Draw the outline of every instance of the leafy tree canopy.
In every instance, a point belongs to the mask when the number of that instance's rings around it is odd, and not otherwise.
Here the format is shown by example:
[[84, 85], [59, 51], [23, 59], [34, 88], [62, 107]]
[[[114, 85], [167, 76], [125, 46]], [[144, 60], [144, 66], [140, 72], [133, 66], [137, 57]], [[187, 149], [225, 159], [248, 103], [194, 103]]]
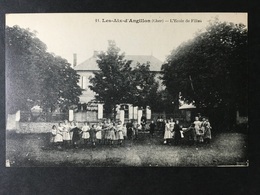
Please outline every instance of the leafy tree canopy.
[[157, 99], [158, 84], [155, 80], [155, 73], [150, 72], [150, 66], [149, 62], [146, 64], [137, 64], [137, 66], [133, 69], [132, 74], [132, 94], [133, 105], [145, 108], [143, 107], [149, 106], [153, 108], [155, 106], [154, 103], [155, 99]]
[[162, 67], [163, 74], [162, 78], [165, 85], [170, 94], [174, 97], [179, 97], [179, 91], [181, 94], [181, 99], [189, 103], [195, 101], [195, 105], [198, 107], [206, 107], [210, 108], [223, 106], [236, 107], [240, 105], [246, 106], [247, 104], [248, 71], [247, 62], [247, 30], [245, 25], [241, 24], [236, 24], [224, 22], [220, 22], [216, 20], [207, 27], [205, 32], [201, 32], [193, 39], [182, 44], [169, 55], [166, 62]]
[[149, 63], [145, 64], [139, 64], [134, 68], [130, 67], [132, 61], [124, 59], [124, 53], [120, 54], [120, 49], [116, 45], [115, 41], [109, 41], [108, 51], [99, 53], [97, 62], [100, 70], [94, 73], [94, 77], [90, 79], [90, 89], [96, 93], [96, 99], [100, 101], [104, 102], [104, 106], [107, 113], [114, 113], [114, 118], [116, 113], [116, 105], [122, 103], [131, 103], [137, 106], [149, 106], [151, 102], [152, 94], [156, 93], [158, 85], [154, 79], [154, 74], [151, 73], [149, 69]]
[[76, 71], [71, 68], [69, 63], [64, 59], [46, 51], [47, 47], [41, 40], [37, 38], [36, 34], [28, 29], [24, 29], [17, 26], [6, 28], [6, 90], [7, 112], [12, 113], [18, 110], [29, 110], [33, 105], [38, 104], [45, 110], [53, 109], [59, 107], [66, 110], [70, 105], [75, 104], [79, 101], [78, 97], [81, 93], [81, 89], [77, 84], [79, 77], [76, 73]]

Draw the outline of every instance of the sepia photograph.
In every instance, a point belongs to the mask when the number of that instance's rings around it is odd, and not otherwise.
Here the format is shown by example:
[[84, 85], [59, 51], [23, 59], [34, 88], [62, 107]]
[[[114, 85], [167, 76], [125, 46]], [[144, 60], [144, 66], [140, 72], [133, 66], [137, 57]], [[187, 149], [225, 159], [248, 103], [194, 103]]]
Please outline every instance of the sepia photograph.
[[183, 167], [249, 167], [248, 142], [248, 13], [218, 13], [193, 13], [12, 13], [6, 14], [5, 38], [6, 128], [6, 167]]

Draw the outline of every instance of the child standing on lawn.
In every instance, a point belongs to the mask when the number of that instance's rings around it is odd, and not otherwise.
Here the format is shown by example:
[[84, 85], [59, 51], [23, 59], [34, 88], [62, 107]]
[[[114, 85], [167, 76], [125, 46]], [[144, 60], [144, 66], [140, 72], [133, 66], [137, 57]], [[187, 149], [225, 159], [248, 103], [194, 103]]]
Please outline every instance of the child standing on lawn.
[[92, 146], [95, 146], [96, 138], [96, 126], [97, 125], [93, 124], [89, 131], [90, 139], [90, 140], [92, 144]]
[[109, 134], [110, 132], [110, 137], [109, 135], [110, 140], [110, 144], [113, 145], [114, 141], [118, 140], [117, 139], [116, 134], [117, 128], [116, 127], [116, 123], [113, 123], [111, 128], [110, 129]]
[[105, 121], [104, 124], [103, 128], [104, 132], [104, 144], [109, 144], [111, 140], [111, 135], [110, 137], [111, 133], [110, 135], [110, 129], [112, 128], [112, 124], [110, 119], [107, 120], [109, 121]]
[[189, 143], [189, 145], [193, 145], [194, 143], [194, 139], [196, 135], [195, 130], [194, 126], [195, 127], [194, 123], [193, 122], [187, 129], [184, 133], [185, 133], [185, 138], [186, 136]]
[[198, 142], [202, 139], [200, 138], [201, 136], [201, 132], [200, 134], [201, 126], [201, 121], [199, 121], [199, 117], [195, 117], [194, 126], [196, 136], [194, 137], [194, 141], [197, 142]]
[[73, 133], [72, 136], [72, 143], [74, 147], [74, 148], [78, 148], [79, 143], [81, 134], [82, 132], [82, 130], [78, 128], [78, 125], [75, 121], [73, 124], [73, 128], [69, 131]]
[[99, 145], [101, 143], [102, 137], [102, 127], [100, 122], [99, 122], [96, 128], [96, 140], [97, 138]]
[[142, 126], [140, 125], [135, 121], [133, 122], [132, 131], [132, 139], [138, 139], [138, 132], [139, 126]]
[[175, 123], [172, 117], [169, 122], [170, 129], [172, 133], [172, 137], [174, 137], [174, 127]]
[[51, 135], [50, 140], [51, 145], [53, 142], [54, 144], [55, 137], [57, 133], [57, 129], [56, 125], [53, 125], [52, 128], [51, 133], [50, 137]]
[[60, 149], [63, 142], [63, 126], [62, 122], [59, 122], [58, 125], [55, 138], [54, 137], [54, 142], [58, 147]]
[[133, 120], [131, 120], [126, 124], [127, 134], [128, 139], [133, 139], [133, 135], [134, 137], [133, 132]]
[[169, 122], [168, 120], [165, 121], [165, 125], [164, 140], [164, 144], [169, 144], [170, 142], [171, 137], [172, 139], [172, 134]]
[[155, 124], [153, 120], [152, 120], [149, 126], [150, 126], [150, 135], [153, 137], [155, 129]]
[[107, 122], [105, 119], [102, 125], [102, 134], [103, 144], [106, 144], [107, 142], [107, 126], [108, 128]]
[[203, 143], [204, 141], [204, 135], [206, 122], [206, 118], [204, 117], [202, 117], [202, 120], [198, 135], [198, 141], [199, 143]]
[[122, 129], [122, 131], [124, 139], [127, 139], [127, 130], [126, 123], [124, 123]]
[[179, 122], [177, 119], [174, 126], [174, 141], [175, 145], [178, 145], [181, 139], [182, 138], [181, 133], [182, 128], [180, 127]]
[[205, 127], [204, 138], [205, 143], [208, 144], [209, 144], [212, 137], [211, 136], [211, 130], [212, 128], [208, 119], [207, 117], [204, 124]]
[[90, 136], [89, 132], [90, 130], [89, 122], [84, 122], [84, 124], [82, 128], [82, 137], [84, 141], [84, 144], [87, 144], [88, 140], [89, 140]]
[[68, 123], [68, 120], [65, 120], [63, 126], [63, 143], [65, 148], [68, 148], [71, 141], [70, 136], [70, 132], [69, 134], [70, 128], [70, 127]]
[[122, 145], [122, 143], [124, 138], [123, 133], [123, 128], [122, 123], [120, 120], [117, 126], [117, 134], [118, 144], [121, 145]]
[[72, 120], [69, 124], [70, 138], [70, 143], [71, 141], [70, 145], [71, 144], [73, 143], [72, 139], [73, 135], [73, 131], [70, 131], [76, 127], [75, 124], [77, 124], [73, 121]]

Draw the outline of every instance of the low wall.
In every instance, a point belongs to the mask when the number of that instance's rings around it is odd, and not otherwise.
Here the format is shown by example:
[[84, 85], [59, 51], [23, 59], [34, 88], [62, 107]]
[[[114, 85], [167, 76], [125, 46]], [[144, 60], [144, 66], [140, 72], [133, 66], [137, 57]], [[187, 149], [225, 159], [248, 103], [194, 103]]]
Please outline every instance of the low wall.
[[6, 129], [12, 130], [17, 129], [18, 122], [16, 120], [16, 115], [15, 114], [9, 115], [11, 114], [8, 114], [6, 124]]
[[57, 123], [53, 122], [19, 122], [18, 129], [16, 129], [16, 132], [19, 133], [46, 133], [51, 132], [51, 129], [53, 125], [57, 125]]

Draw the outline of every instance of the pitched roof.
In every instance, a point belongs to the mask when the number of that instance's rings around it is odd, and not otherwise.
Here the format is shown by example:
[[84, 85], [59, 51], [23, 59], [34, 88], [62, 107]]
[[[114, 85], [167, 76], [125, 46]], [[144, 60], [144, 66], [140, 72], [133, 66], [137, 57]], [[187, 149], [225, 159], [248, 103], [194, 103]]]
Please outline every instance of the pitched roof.
[[[161, 66], [163, 63], [158, 59], [151, 55], [126, 55], [125, 58], [127, 60], [132, 60], [131, 66], [134, 67], [136, 66], [138, 62], [141, 64], [148, 62], [150, 62], [150, 70], [153, 71], [161, 71]], [[79, 64], [74, 67], [75, 70], [85, 70], [94, 71], [99, 70], [99, 68], [97, 62], [96, 63], [97, 58], [93, 56], [92, 57]]]
[[189, 109], [193, 109], [197, 107], [192, 104], [187, 104], [185, 103], [179, 107], [180, 110]]

